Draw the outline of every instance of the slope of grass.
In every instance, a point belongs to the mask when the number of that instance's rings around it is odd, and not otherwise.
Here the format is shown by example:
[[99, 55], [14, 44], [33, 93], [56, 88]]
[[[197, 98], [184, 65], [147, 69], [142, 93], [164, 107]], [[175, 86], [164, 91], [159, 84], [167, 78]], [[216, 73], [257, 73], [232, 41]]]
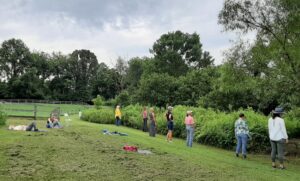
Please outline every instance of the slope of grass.
[[[166, 142], [164, 136], [159, 135], [155, 138], [149, 137], [147, 133], [124, 127], [117, 127], [113, 125], [103, 125], [80, 121], [76, 117], [72, 117], [72, 122], [70, 126], [63, 129], [53, 129], [46, 132], [27, 132], [9, 131], [4, 127], [0, 129], [0, 180], [267, 180], [299, 180], [300, 176], [300, 160], [294, 158], [286, 165], [288, 170], [275, 170], [271, 168], [270, 163], [269, 156], [261, 155], [249, 155], [248, 159], [235, 158], [233, 152], [223, 150], [196, 144], [191, 148], [186, 148], [184, 140], [175, 139], [173, 143]], [[144, 155], [136, 153], [129, 153], [122, 150], [122, 148], [125, 144], [138, 146], [141, 149], [151, 150], [153, 155]], [[102, 135], [101, 129], [108, 129], [111, 131], [127, 132], [130, 136]], [[8, 124], [27, 124], [29, 120], [12, 118], [8, 120]], [[37, 123], [40, 128], [46, 130], [44, 120]]]
[[0, 105], [4, 112], [9, 116], [21, 116], [25, 117], [30, 116], [31, 118], [34, 114], [34, 105], [38, 106], [37, 107], [37, 117], [48, 117], [53, 110], [59, 107], [62, 114], [66, 112], [70, 114], [71, 113], [77, 113], [80, 111], [78, 110], [83, 110], [87, 108], [87, 106], [83, 105], [60, 104], [53, 104], [33, 103], [6, 103]]

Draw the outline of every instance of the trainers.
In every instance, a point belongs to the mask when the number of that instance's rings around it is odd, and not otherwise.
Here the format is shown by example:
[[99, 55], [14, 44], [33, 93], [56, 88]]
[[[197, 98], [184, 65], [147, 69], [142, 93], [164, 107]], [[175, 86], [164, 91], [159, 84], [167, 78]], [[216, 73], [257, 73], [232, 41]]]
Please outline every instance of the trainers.
[[236, 157], [239, 157], [239, 155], [240, 154], [236, 153]]
[[248, 157], [245, 155], [243, 155], [243, 159], [246, 159]]
[[280, 166], [279, 168], [280, 170], [284, 170], [287, 169], [283, 166]]

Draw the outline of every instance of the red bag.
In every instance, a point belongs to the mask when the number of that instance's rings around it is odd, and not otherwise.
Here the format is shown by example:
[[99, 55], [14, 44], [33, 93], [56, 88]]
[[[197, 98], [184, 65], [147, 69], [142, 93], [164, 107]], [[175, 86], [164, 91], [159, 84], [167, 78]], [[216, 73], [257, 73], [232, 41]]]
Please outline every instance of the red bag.
[[126, 145], [122, 148], [126, 151], [137, 152], [138, 148], [135, 146], [130, 146]]

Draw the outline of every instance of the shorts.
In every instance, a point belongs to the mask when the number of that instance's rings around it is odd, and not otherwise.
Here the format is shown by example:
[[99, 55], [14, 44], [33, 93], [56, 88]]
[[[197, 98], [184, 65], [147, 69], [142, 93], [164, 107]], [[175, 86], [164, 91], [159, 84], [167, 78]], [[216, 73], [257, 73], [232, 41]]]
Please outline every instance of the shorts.
[[173, 131], [174, 127], [174, 125], [173, 121], [169, 121], [168, 120], [167, 127], [169, 131]]

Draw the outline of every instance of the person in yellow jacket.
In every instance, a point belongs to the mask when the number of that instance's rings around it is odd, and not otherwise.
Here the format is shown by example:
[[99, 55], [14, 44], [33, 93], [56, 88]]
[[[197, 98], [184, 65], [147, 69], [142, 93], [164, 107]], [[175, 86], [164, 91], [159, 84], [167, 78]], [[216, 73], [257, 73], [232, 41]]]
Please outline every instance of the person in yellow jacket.
[[122, 125], [121, 124], [121, 117], [122, 115], [120, 109], [120, 107], [121, 106], [117, 105], [115, 111], [115, 117], [116, 121], [115, 122], [116, 126]]

